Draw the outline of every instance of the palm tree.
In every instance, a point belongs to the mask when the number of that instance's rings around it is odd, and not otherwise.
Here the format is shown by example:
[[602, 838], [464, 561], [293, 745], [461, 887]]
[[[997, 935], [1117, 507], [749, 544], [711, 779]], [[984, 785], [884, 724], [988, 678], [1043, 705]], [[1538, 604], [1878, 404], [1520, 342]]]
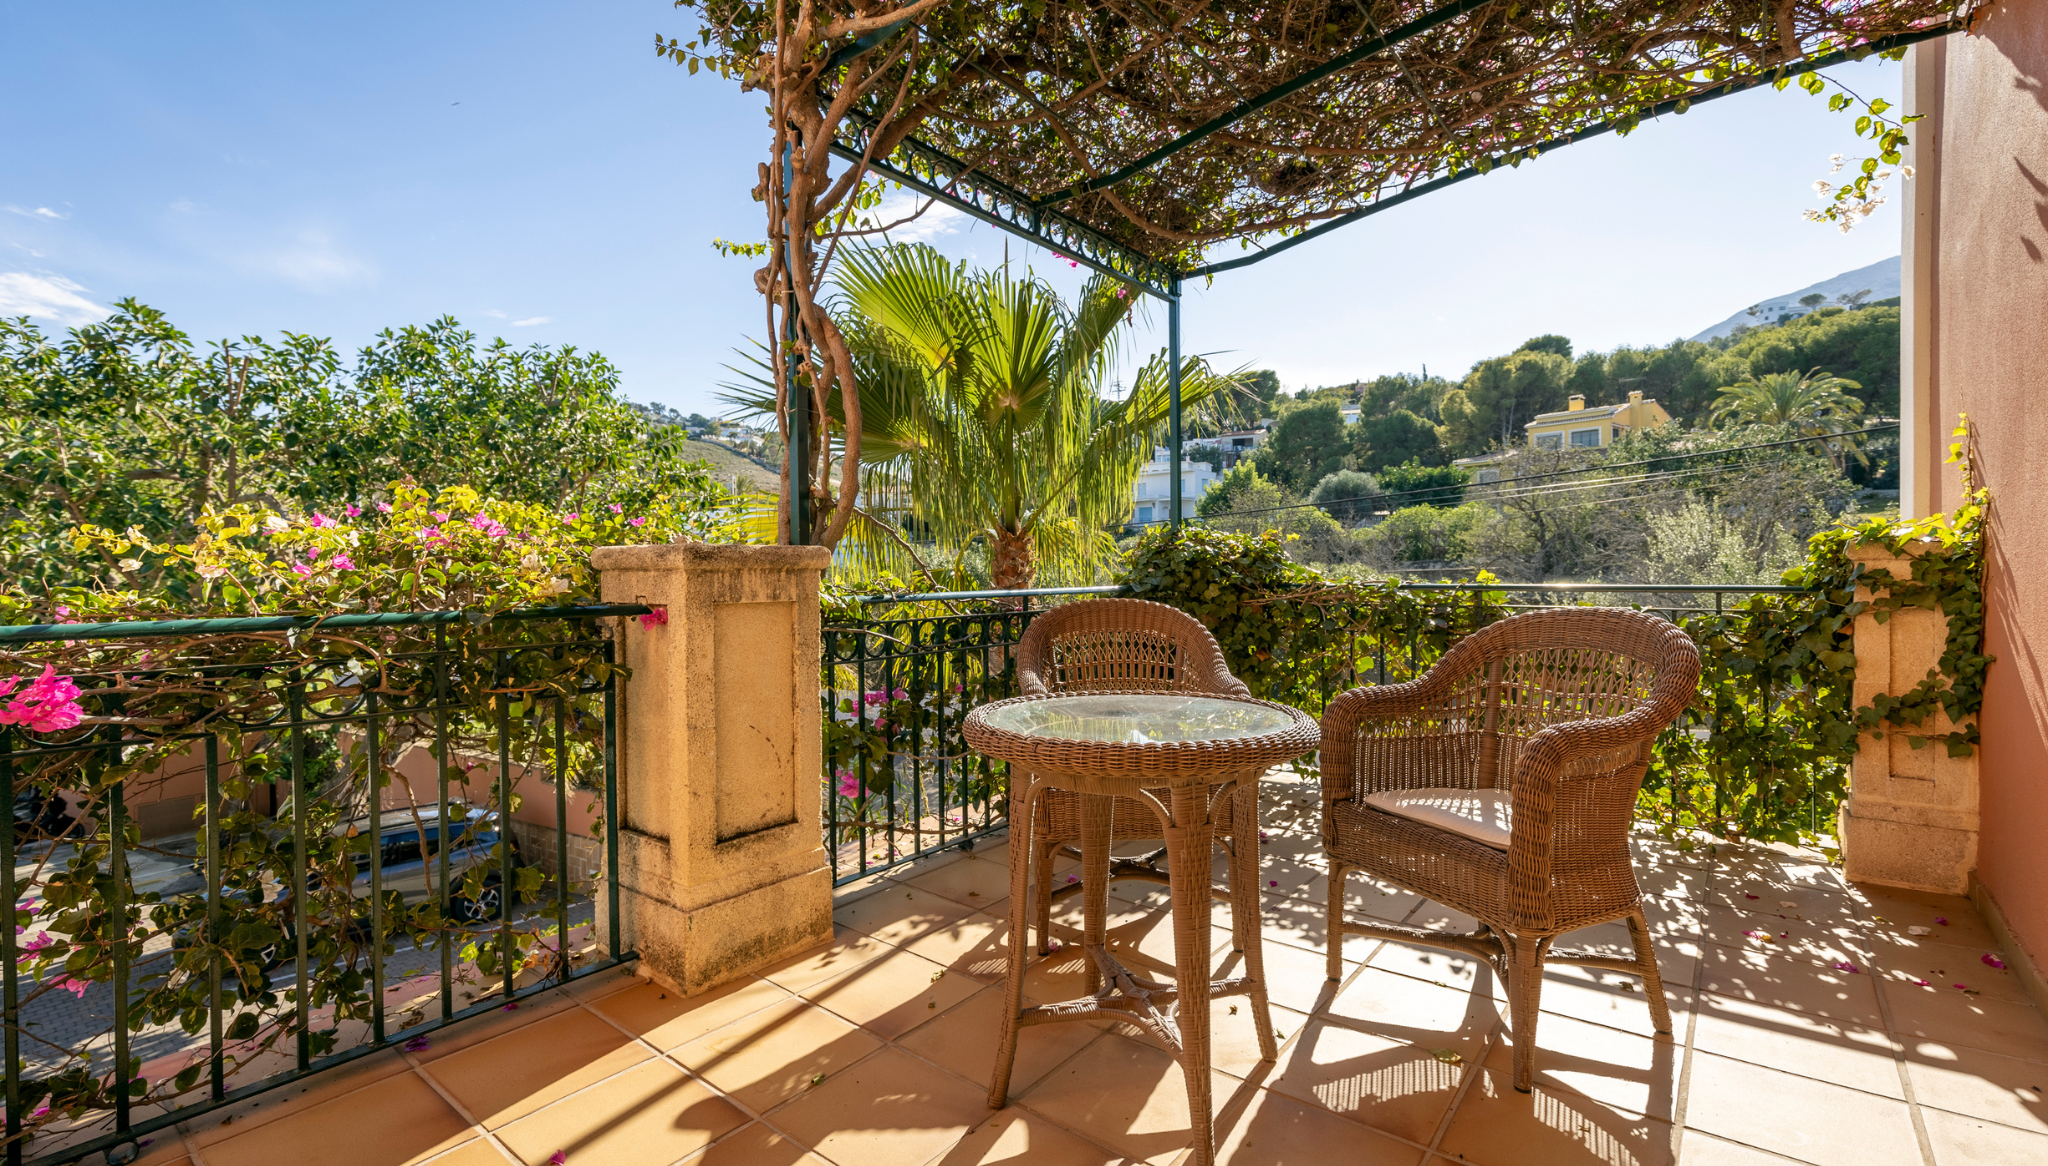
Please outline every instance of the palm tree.
[[[1040, 574], [1083, 580], [1115, 549], [1109, 528], [1127, 518], [1135, 480], [1168, 419], [1167, 359], [1161, 353], [1145, 364], [1121, 401], [1105, 397], [1104, 384], [1117, 365], [1119, 335], [1133, 308], [1136, 294], [1110, 279], [1094, 278], [1071, 308], [1042, 280], [1013, 278], [1005, 269], [973, 274], [923, 244], [854, 250], [842, 258], [832, 312], [854, 362], [862, 415], [861, 451], [865, 496], [906, 485], [915, 523], [956, 559], [977, 542], [989, 547], [992, 583], [1001, 590], [1029, 587]], [[855, 551], [877, 566], [913, 554], [898, 533], [863, 507], [848, 535]], [[1183, 410], [1206, 405], [1235, 383], [1193, 357], [1182, 365]], [[759, 376], [754, 386], [727, 398], [757, 411], [773, 402]]]
[[[1793, 371], [1750, 376], [1737, 384], [1721, 388], [1711, 416], [1716, 425], [1732, 423], [1788, 427], [1805, 436], [1831, 435], [1859, 423], [1865, 405], [1845, 390], [1859, 389], [1861, 384], [1815, 369], [1803, 375]], [[1868, 461], [1855, 437], [1843, 439], [1849, 452], [1862, 464]], [[1842, 468], [1841, 451], [1833, 440], [1825, 443], [1830, 458], [1839, 472]]]

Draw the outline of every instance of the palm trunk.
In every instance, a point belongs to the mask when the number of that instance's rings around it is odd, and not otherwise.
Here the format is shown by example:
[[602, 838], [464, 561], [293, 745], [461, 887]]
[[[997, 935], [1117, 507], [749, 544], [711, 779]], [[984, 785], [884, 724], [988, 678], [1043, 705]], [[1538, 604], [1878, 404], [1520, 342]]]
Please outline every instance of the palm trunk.
[[994, 588], [1004, 590], [1029, 589], [1035, 575], [1030, 532], [995, 531], [991, 567], [991, 577]]

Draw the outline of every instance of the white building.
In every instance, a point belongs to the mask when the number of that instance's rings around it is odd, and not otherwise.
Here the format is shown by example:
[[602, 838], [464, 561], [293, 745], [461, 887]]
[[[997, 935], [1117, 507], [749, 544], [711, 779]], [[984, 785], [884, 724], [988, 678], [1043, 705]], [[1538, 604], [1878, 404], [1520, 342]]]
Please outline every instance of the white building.
[[1189, 448], [1200, 447], [1221, 449], [1224, 453], [1223, 468], [1228, 469], [1252, 454], [1269, 436], [1267, 429], [1249, 429], [1224, 433], [1211, 436], [1185, 439], [1184, 446]]
[[[1141, 468], [1134, 490], [1132, 522], [1142, 524], [1168, 521], [1173, 467], [1170, 450], [1156, 447], [1153, 458]], [[1206, 463], [1182, 460], [1180, 467], [1184, 515], [1191, 515], [1198, 500], [1217, 480], [1217, 472]]]

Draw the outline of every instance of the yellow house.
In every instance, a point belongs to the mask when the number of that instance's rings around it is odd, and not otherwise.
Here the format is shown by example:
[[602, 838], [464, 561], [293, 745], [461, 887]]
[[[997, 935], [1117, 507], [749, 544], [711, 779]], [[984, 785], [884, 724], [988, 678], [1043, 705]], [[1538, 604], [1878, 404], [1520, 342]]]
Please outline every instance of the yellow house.
[[1620, 436], [1632, 431], [1652, 429], [1670, 423], [1670, 415], [1653, 399], [1646, 401], [1640, 391], [1631, 391], [1625, 403], [1588, 409], [1583, 395], [1570, 396], [1567, 410], [1541, 414], [1525, 425], [1529, 447], [1537, 449], [1594, 448], [1607, 446]]

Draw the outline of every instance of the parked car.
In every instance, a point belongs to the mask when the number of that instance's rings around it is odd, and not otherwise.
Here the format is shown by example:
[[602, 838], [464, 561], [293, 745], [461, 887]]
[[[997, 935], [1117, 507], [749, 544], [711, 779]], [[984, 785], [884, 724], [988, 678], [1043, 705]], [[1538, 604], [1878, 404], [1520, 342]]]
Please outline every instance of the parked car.
[[[513, 861], [518, 861], [516, 845], [499, 831], [496, 812], [451, 802], [448, 828], [447, 879], [451, 889], [450, 916], [455, 923], [474, 927], [497, 921], [503, 900], [501, 879], [492, 851], [501, 839], [514, 846]], [[437, 806], [383, 812], [377, 823], [385, 896], [396, 892], [408, 907], [438, 900], [443, 831]], [[288, 909], [283, 916], [284, 939], [262, 950], [262, 966], [267, 971], [289, 961], [294, 945], [293, 919]], [[366, 847], [354, 856], [353, 897], [369, 899], [372, 880], [370, 854]], [[272, 871], [262, 881], [267, 901], [287, 905], [292, 895], [289, 880], [278, 880]], [[334, 827], [336, 836], [359, 837], [371, 827], [366, 816]], [[469, 870], [480, 867], [486, 869], [477, 895], [461, 895]], [[176, 930], [174, 948], [189, 946], [200, 925], [196, 920]], [[366, 914], [353, 920], [353, 929], [367, 933], [369, 925]], [[243, 899], [244, 893], [231, 889], [223, 893]]]

